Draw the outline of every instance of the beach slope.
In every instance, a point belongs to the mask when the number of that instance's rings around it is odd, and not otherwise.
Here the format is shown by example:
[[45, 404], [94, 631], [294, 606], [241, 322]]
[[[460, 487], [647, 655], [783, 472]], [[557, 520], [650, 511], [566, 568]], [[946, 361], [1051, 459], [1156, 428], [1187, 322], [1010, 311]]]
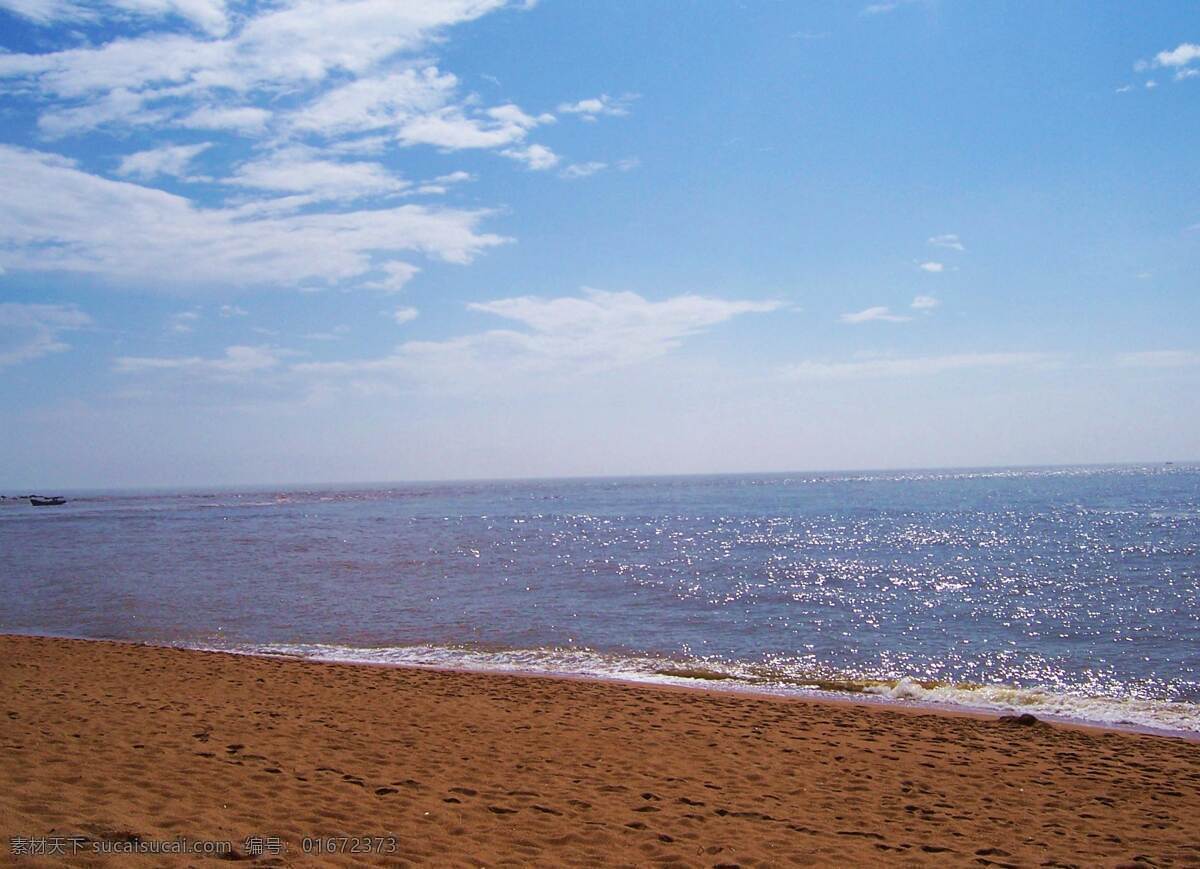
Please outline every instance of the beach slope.
[[[59, 864], [71, 849], [78, 865], [218, 865], [208, 856], [129, 853], [165, 842], [230, 842], [234, 856], [263, 865], [629, 865], [728, 866], [950, 863], [960, 865], [1200, 864], [1200, 746], [1183, 740], [950, 714], [571, 680], [313, 663], [100, 642], [5, 636], [0, 638], [0, 852], [17, 865]], [[54, 847], [59, 855], [26, 857], [14, 852]]]

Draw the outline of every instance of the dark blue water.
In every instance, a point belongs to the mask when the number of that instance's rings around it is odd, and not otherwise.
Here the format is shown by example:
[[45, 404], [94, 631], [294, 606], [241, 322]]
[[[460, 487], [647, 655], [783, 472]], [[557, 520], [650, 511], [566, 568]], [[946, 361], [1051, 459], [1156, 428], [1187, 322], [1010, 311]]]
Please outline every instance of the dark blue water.
[[910, 700], [1036, 710], [1079, 718], [1200, 731], [1200, 468], [1101, 468], [423, 484], [279, 491], [81, 494], [59, 508], [0, 505], [0, 630], [139, 640], [342, 659], [542, 670], [673, 681], [684, 668], [771, 691], [846, 690]]

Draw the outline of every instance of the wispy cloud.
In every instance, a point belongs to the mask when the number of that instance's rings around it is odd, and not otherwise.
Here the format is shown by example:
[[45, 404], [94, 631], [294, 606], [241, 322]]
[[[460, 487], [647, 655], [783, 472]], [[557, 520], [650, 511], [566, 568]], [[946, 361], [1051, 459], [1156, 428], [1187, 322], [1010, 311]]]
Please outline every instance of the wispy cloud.
[[[408, 251], [452, 263], [468, 263], [487, 248], [506, 242], [505, 238], [476, 231], [487, 211], [434, 208], [416, 204], [291, 215], [295, 202], [280, 201], [280, 212], [245, 206], [204, 208], [183, 197], [128, 182], [110, 180], [79, 170], [69, 161], [53, 155], [0, 145], [0, 177], [6, 178], [5, 207], [0, 210], [0, 234], [7, 266], [27, 269], [83, 272], [133, 281], [149, 288], [166, 284], [218, 284], [234, 287], [252, 285], [304, 287], [381, 280], [374, 275], [412, 272], [391, 263]], [[286, 176], [271, 180], [269, 175], [245, 182], [287, 186]], [[368, 186], [378, 177], [370, 167], [361, 183]]]
[[[122, 356], [114, 361], [114, 371], [132, 376], [169, 372], [218, 380], [256, 382], [261, 375], [271, 375], [266, 382], [331, 390], [340, 384], [357, 391], [417, 387], [470, 391], [507, 382], [521, 386], [567, 379], [652, 361], [680, 347], [684, 341], [743, 314], [774, 312], [782, 307], [780, 302], [732, 300], [686, 294], [655, 302], [633, 292], [610, 292], [587, 289], [579, 295], [550, 298], [522, 296], [468, 305], [469, 311], [508, 321], [513, 327], [492, 329], [434, 341], [406, 341], [386, 356], [353, 360], [283, 364], [285, 358], [296, 353], [276, 347], [234, 345], [218, 356]], [[417, 308], [400, 307], [386, 313], [400, 326], [418, 317]], [[341, 326], [333, 331], [302, 336], [311, 340], [332, 340], [348, 333]]]
[[603, 93], [598, 97], [585, 99], [572, 103], [562, 103], [557, 108], [558, 113], [578, 115], [584, 121], [594, 122], [601, 116], [624, 116], [629, 114], [629, 105], [636, 98], [636, 94], [627, 94], [617, 98], [613, 98]]
[[[44, 139], [112, 132], [115, 145], [140, 140], [141, 147], [114, 159], [118, 181], [106, 178], [85, 157], [78, 163], [50, 153], [0, 145], [0, 175], [6, 179], [5, 208], [0, 211], [0, 247], [9, 266], [38, 271], [67, 271], [140, 282], [220, 284], [226, 287], [369, 285], [394, 289], [417, 272], [415, 264], [395, 265], [402, 255], [414, 254], [463, 264], [506, 239], [477, 231], [488, 212], [395, 203], [398, 196], [437, 196], [469, 175], [451, 171], [428, 183], [415, 183], [396, 172], [390, 152], [408, 148], [490, 151], [536, 171], [559, 167], [562, 157], [533, 138], [534, 132], [556, 122], [554, 114], [485, 101], [435, 61], [448, 29], [512, 5], [508, 0], [342, 0], [227, 7], [223, 0], [0, 0], [0, 6], [41, 25], [87, 22], [93, 42], [78, 42], [65, 27], [46, 32], [44, 42], [67, 46], [49, 51], [0, 53], [0, 79], [13, 99], [35, 114]], [[567, 105], [580, 116], [624, 113], [631, 97], [602, 96]], [[150, 186], [162, 179], [215, 182], [183, 198]], [[183, 141], [162, 141], [147, 149], [142, 137], [151, 127], [159, 140], [176, 131]], [[214, 144], [195, 141], [193, 130], [211, 130]], [[202, 160], [204, 175], [192, 174]]]
[[126, 374], [160, 371], [178, 371], [221, 378], [237, 378], [277, 367], [280, 362], [280, 352], [271, 347], [235, 345], [227, 348], [223, 356], [210, 358], [197, 356], [181, 357], [142, 357], [128, 356], [118, 357], [114, 363], [114, 371]]
[[363, 284], [364, 288], [382, 290], [390, 293], [399, 292], [420, 270], [407, 262], [397, 261], [392, 261], [380, 264], [377, 270], [384, 274], [381, 278]]
[[305, 340], [326, 342], [339, 341], [345, 338], [351, 331], [349, 326], [342, 324], [335, 326], [328, 330], [307, 333], [301, 336]]
[[347, 201], [403, 192], [410, 187], [409, 182], [397, 176], [377, 162], [332, 160], [323, 158], [306, 148], [289, 148], [276, 151], [263, 157], [240, 164], [225, 183], [240, 187], [284, 194], [304, 195], [306, 204], [323, 200]]
[[549, 148], [538, 143], [521, 148], [508, 149], [499, 152], [504, 156], [525, 164], [530, 170], [539, 171], [551, 169], [560, 162], [560, 157]]
[[135, 152], [123, 158], [117, 170], [118, 175], [145, 180], [151, 180], [162, 176], [188, 178], [190, 165], [197, 156], [211, 147], [211, 143], [201, 143], [192, 145], [167, 146]]
[[[1173, 49], [1160, 51], [1149, 60], [1140, 60], [1134, 64], [1134, 70], [1141, 72], [1157, 69], [1173, 71], [1173, 79], [1178, 82], [1200, 75], [1200, 44], [1184, 42]], [[1157, 82], [1151, 79], [1143, 84], [1147, 88], [1157, 87]]]
[[976, 369], [995, 369], [1036, 366], [1051, 362], [1056, 357], [1042, 353], [975, 353], [903, 358], [881, 358], [840, 362], [806, 361], [787, 367], [784, 373], [787, 378], [806, 381], [919, 377], [935, 376], [949, 372]]
[[1116, 358], [1116, 363], [1119, 367], [1136, 368], [1169, 368], [1190, 367], [1200, 365], [1200, 352], [1181, 350], [1161, 350], [1157, 351], [1144, 351], [1119, 354]]
[[940, 303], [938, 299], [929, 295], [917, 295], [910, 304], [910, 307], [917, 310], [923, 310], [927, 311], [937, 307]]
[[[271, 92], [290, 91], [299, 96], [320, 95], [328, 81], [369, 74], [389, 58], [416, 54], [433, 43], [445, 28], [477, 17], [503, 5], [503, 0], [452, 0], [437, 4], [406, 4], [407, 11], [392, 0], [349, 0], [338, 3], [308, 3], [265, 7], [249, 12], [234, 33], [179, 33], [163, 23], [160, 29], [95, 45], [38, 54], [11, 53], [0, 57], [0, 77], [22, 78], [59, 100], [44, 111], [44, 119], [64, 110], [63, 102], [73, 100], [75, 109], [100, 106], [114, 97], [125, 98], [124, 117], [104, 117], [104, 112], [96, 113], [96, 121], [139, 121], [139, 111], [147, 110], [177, 120], [206, 108], [263, 110], [259, 100]], [[128, 5], [154, 6], [146, 0], [127, 0]], [[58, 13], [68, 16], [73, 8], [61, 3]], [[188, 0], [191, 7], [203, 6], [202, 0]], [[52, 16], [49, 4], [42, 4], [42, 11]], [[96, 6], [96, 15], [106, 10]]]
[[273, 114], [265, 109], [247, 106], [229, 108], [214, 106], [203, 106], [174, 121], [178, 126], [189, 129], [233, 131], [245, 135], [261, 134], [265, 132]]
[[965, 251], [965, 247], [957, 234], [948, 233], [930, 237], [927, 242], [931, 245], [961, 251]]
[[603, 162], [592, 161], [592, 162], [573, 164], [564, 168], [560, 174], [565, 178], [570, 179], [584, 178], [595, 174], [602, 171], [607, 168], [607, 164]]
[[395, 323], [402, 325], [412, 321], [418, 317], [419, 313], [417, 308], [409, 306], [402, 306], [395, 309], [391, 312], [391, 316]]
[[[555, 117], [546, 113], [535, 117], [527, 114], [515, 105], [507, 104], [484, 110], [480, 115], [472, 116], [462, 107], [448, 107], [414, 117], [402, 124], [397, 133], [397, 140], [406, 146], [428, 145], [447, 150], [486, 149], [498, 149], [524, 142], [530, 130], [541, 124], [552, 123]], [[527, 146], [526, 150], [545, 147], [534, 144]]]
[[62, 340], [62, 333], [82, 329], [92, 324], [92, 319], [88, 315], [73, 305], [9, 303], [0, 303], [0, 367], [10, 366], [69, 349], [69, 345]]
[[200, 312], [194, 310], [187, 310], [171, 315], [168, 319], [168, 331], [175, 334], [185, 334], [193, 332], [197, 323], [201, 318]]
[[919, 268], [930, 273], [940, 273], [944, 271], [946, 267], [943, 263], [934, 261], [927, 261], [919, 264]]
[[894, 11], [898, 9], [922, 1], [920, 0], [881, 0], [883, 1], [870, 4], [863, 8], [860, 14], [867, 16], [886, 14]]
[[472, 304], [469, 310], [508, 320], [520, 328], [495, 329], [440, 341], [409, 341], [385, 357], [355, 361], [296, 364], [293, 370], [307, 377], [342, 378], [384, 377], [467, 386], [530, 375], [558, 378], [641, 363], [664, 355], [681, 345], [685, 339], [743, 314], [776, 311], [781, 304], [773, 301], [737, 301], [688, 294], [654, 302], [636, 293], [586, 290], [579, 296], [548, 298], [525, 296]]
[[[177, 17], [202, 30], [218, 36], [225, 33], [229, 22], [225, 0], [108, 0], [108, 6], [123, 13], [146, 19]], [[7, 9], [37, 24], [45, 26], [57, 22], [93, 22], [101, 16], [96, 4], [71, 0], [0, 0], [0, 8]]]
[[912, 320], [909, 316], [892, 313], [888, 306], [873, 306], [857, 312], [845, 313], [840, 316], [841, 322], [853, 325], [876, 321], [887, 322], [902, 322]]

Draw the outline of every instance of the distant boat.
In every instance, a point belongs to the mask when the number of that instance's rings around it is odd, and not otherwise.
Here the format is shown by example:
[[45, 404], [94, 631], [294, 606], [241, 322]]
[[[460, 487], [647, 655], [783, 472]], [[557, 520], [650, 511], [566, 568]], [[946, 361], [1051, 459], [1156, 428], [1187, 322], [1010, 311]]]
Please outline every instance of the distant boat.
[[65, 498], [61, 497], [45, 497], [29, 496], [30, 505], [37, 507], [52, 506], [60, 506], [66, 503]]

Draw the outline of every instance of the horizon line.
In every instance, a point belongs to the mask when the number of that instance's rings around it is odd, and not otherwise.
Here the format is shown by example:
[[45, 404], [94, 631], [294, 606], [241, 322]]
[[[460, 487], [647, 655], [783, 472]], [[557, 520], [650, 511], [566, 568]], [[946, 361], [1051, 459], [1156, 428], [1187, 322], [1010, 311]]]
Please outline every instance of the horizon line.
[[334, 480], [278, 481], [239, 483], [187, 483], [114, 486], [52, 487], [40, 490], [29, 487], [10, 487], [28, 494], [6, 495], [0, 488], [0, 495], [10, 500], [45, 494], [53, 489], [64, 492], [110, 492], [177, 491], [208, 488], [251, 489], [314, 487], [374, 487], [394, 485], [424, 485], [480, 483], [557, 482], [599, 480], [635, 480], [719, 477], [774, 477], [792, 475], [896, 474], [919, 472], [1006, 471], [1064, 469], [1092, 469], [1167, 466], [1200, 466], [1200, 459], [1159, 459], [1127, 461], [1101, 462], [879, 467], [730, 471], [711, 471], [660, 473], [572, 474], [536, 476], [459, 477], [357, 480]]

